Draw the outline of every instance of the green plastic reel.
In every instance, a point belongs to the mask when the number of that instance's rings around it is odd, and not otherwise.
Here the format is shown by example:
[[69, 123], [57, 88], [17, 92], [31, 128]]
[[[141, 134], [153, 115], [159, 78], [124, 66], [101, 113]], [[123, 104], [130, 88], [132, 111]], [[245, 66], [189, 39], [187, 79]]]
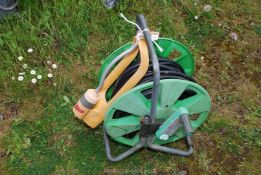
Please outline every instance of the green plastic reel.
[[[140, 139], [139, 131], [141, 127], [141, 121], [145, 115], [150, 115], [150, 110], [151, 100], [143, 95], [143, 92], [152, 88], [152, 82], [151, 82], [137, 86], [121, 96], [111, 105], [106, 114], [104, 124], [107, 132], [111, 137], [113, 139], [123, 144], [131, 146], [137, 145]], [[200, 126], [207, 118], [211, 107], [211, 101], [209, 96], [207, 92], [204, 88], [197, 84], [190, 81], [175, 79], [167, 79], [163, 80], [160, 80], [160, 89], [158, 101], [157, 112], [156, 119], [160, 119], [165, 120], [173, 114], [178, 108], [182, 107], [188, 110], [191, 123], [194, 130]], [[154, 135], [153, 143], [160, 145], [173, 142], [184, 137], [186, 135], [181, 127], [167, 140], [165, 141], [157, 139]], [[181, 98], [183, 94], [188, 91], [193, 92], [191, 96], [186, 96], [186, 98]], [[125, 115], [115, 117], [118, 112]]]
[[[171, 39], [163, 38], [159, 38], [159, 40], [157, 42], [158, 45], [163, 48], [163, 52], [160, 52], [157, 47], [154, 47], [158, 56], [160, 57], [167, 58], [174, 60], [182, 67], [187, 75], [192, 76], [194, 72], [194, 68], [195, 66], [192, 54], [191, 53], [185, 46], [177, 41]], [[119, 55], [126, 50], [130, 48], [132, 43], [127, 43], [129, 44], [124, 45], [116, 50], [106, 58], [101, 67], [99, 74], [99, 81], [100, 79], [102, 74], [106, 68], [111, 62], [113, 60]], [[175, 52], [179, 54], [179, 56], [177, 57], [171, 58], [173, 52]]]

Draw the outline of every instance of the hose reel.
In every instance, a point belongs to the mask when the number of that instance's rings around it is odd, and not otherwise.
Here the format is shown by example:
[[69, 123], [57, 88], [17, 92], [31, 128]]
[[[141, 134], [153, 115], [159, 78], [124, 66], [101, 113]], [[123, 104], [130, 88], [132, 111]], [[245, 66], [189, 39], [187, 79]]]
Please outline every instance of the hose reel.
[[[151, 149], [182, 156], [189, 156], [193, 151], [191, 138], [194, 132], [207, 118], [210, 111], [211, 103], [210, 98], [207, 91], [195, 81], [192, 77], [194, 70], [194, 63], [192, 55], [187, 48], [177, 41], [165, 38], [160, 38], [155, 41], [152, 40], [154, 33], [149, 31], [143, 15], [137, 15], [137, 24], [141, 29], [136, 36], [133, 43], [127, 44], [114, 51], [105, 61], [100, 70], [99, 76], [100, 84], [96, 89], [88, 90], [73, 108], [75, 115], [91, 127], [95, 127], [103, 121], [104, 139], [107, 157], [110, 161], [117, 162], [127, 157], [143, 147], [147, 147]], [[115, 157], [112, 157], [110, 143], [111, 139], [125, 145], [132, 146], [129, 150]], [[186, 139], [187, 151], [164, 146], [165, 144], [174, 142], [182, 138]], [[170, 54], [175, 51], [181, 54], [175, 58]]]

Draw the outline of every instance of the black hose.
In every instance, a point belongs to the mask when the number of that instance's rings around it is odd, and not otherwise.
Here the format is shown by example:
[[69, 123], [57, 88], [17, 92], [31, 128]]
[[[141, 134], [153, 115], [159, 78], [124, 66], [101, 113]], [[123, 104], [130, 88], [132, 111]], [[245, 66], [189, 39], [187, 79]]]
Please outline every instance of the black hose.
[[[191, 77], [186, 74], [185, 73], [182, 67], [174, 61], [171, 60], [166, 58], [159, 58], [160, 75], [160, 79], [180, 79], [195, 82], [195, 80]], [[129, 79], [137, 70], [139, 66], [140, 62], [139, 61], [139, 57], [137, 57], [136, 61], [132, 62], [125, 71], [121, 74], [114, 84], [113, 88], [112, 95], [113, 96], [118, 92]], [[137, 85], [140, 85], [149, 82], [153, 81], [153, 77], [152, 66], [151, 62], [150, 62], [148, 70], [143, 78], [139, 81]], [[151, 90], [150, 93], [152, 93]]]
[[[186, 74], [185, 73], [183, 68], [177, 63], [167, 58], [159, 58], [160, 76], [160, 80], [167, 79], [177, 79], [195, 82], [195, 80], [191, 77]], [[139, 66], [140, 62], [139, 56], [138, 55], [134, 62], [131, 63], [128, 67], [119, 77], [114, 84], [112, 92], [112, 96], [114, 96], [120, 89], [137, 70]], [[150, 62], [148, 70], [145, 75], [138, 83], [136, 86], [154, 81], [153, 80], [152, 65]], [[186, 89], [181, 95], [178, 99], [178, 100], [182, 100], [192, 96], [196, 94], [193, 90]], [[121, 111], [117, 110], [114, 114], [113, 118], [119, 118], [124, 117], [129, 115], [131, 114]], [[152, 88], [142, 91], [142, 93], [147, 99], [151, 99], [152, 97]], [[132, 138], [138, 132], [134, 132], [129, 134], [123, 137]]]

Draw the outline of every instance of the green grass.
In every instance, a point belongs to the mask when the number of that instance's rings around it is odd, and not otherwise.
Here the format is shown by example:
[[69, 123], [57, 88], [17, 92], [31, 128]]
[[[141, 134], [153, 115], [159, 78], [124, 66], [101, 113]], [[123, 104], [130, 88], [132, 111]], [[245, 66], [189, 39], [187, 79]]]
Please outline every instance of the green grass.
[[[132, 174], [177, 174], [183, 170], [190, 174], [247, 174], [256, 175], [261, 174], [261, 153], [260, 86], [260, 44], [261, 6], [259, 0], [223, 1], [218, 0], [202, 1], [194, 1], [147, 0], [143, 1], [123, 0], [116, 8], [109, 10], [103, 7], [99, 0], [81, 0], [39, 1], [25, 0], [19, 4], [19, 14], [0, 19], [0, 112], [4, 115], [4, 120], [0, 121], [0, 174]], [[71, 110], [72, 106], [86, 89], [95, 87], [97, 83], [98, 71], [103, 61], [112, 51], [126, 43], [131, 41], [135, 32], [134, 28], [118, 16], [121, 11], [130, 19], [134, 21], [137, 14], [142, 13], [146, 16], [149, 26], [153, 29], [160, 32], [161, 36], [175, 39], [185, 44], [195, 54], [196, 68], [195, 79], [208, 90], [213, 102], [212, 111], [208, 121], [195, 134], [194, 144], [195, 150], [192, 156], [186, 158], [155, 152], [145, 149], [118, 163], [111, 163], [106, 158], [103, 142], [102, 128], [90, 129], [83, 123], [74, 118]], [[52, 71], [54, 77], [50, 80], [46, 76], [50, 68], [46, 60], [50, 60], [58, 64], [58, 69]], [[29, 73], [32, 68], [45, 77], [34, 85], [30, 82], [34, 76]], [[113, 147], [115, 152], [120, 152], [128, 148], [114, 142]], [[234, 42], [229, 36], [229, 32], [237, 32], [239, 40]], [[25, 72], [25, 80], [21, 82], [17, 81], [18, 72]], [[211, 4], [213, 8], [209, 13], [203, 12], [204, 4]], [[27, 53], [27, 48], [34, 48], [34, 53]], [[23, 63], [29, 64], [29, 69], [23, 69]], [[16, 58], [21, 55], [25, 58], [22, 62]], [[13, 75], [17, 80], [12, 80]], [[196, 21], [195, 16], [200, 17]], [[204, 56], [203, 61], [199, 58]]]

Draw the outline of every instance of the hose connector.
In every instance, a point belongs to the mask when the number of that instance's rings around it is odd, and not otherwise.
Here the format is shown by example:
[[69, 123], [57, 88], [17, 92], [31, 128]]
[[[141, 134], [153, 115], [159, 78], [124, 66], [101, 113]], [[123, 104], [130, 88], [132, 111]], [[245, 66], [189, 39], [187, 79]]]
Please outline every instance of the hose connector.
[[73, 109], [73, 113], [74, 111], [75, 116], [82, 120], [85, 115], [96, 105], [99, 99], [99, 94], [95, 92], [97, 91], [94, 89], [88, 89], [84, 94], [78, 101], [74, 106]]

